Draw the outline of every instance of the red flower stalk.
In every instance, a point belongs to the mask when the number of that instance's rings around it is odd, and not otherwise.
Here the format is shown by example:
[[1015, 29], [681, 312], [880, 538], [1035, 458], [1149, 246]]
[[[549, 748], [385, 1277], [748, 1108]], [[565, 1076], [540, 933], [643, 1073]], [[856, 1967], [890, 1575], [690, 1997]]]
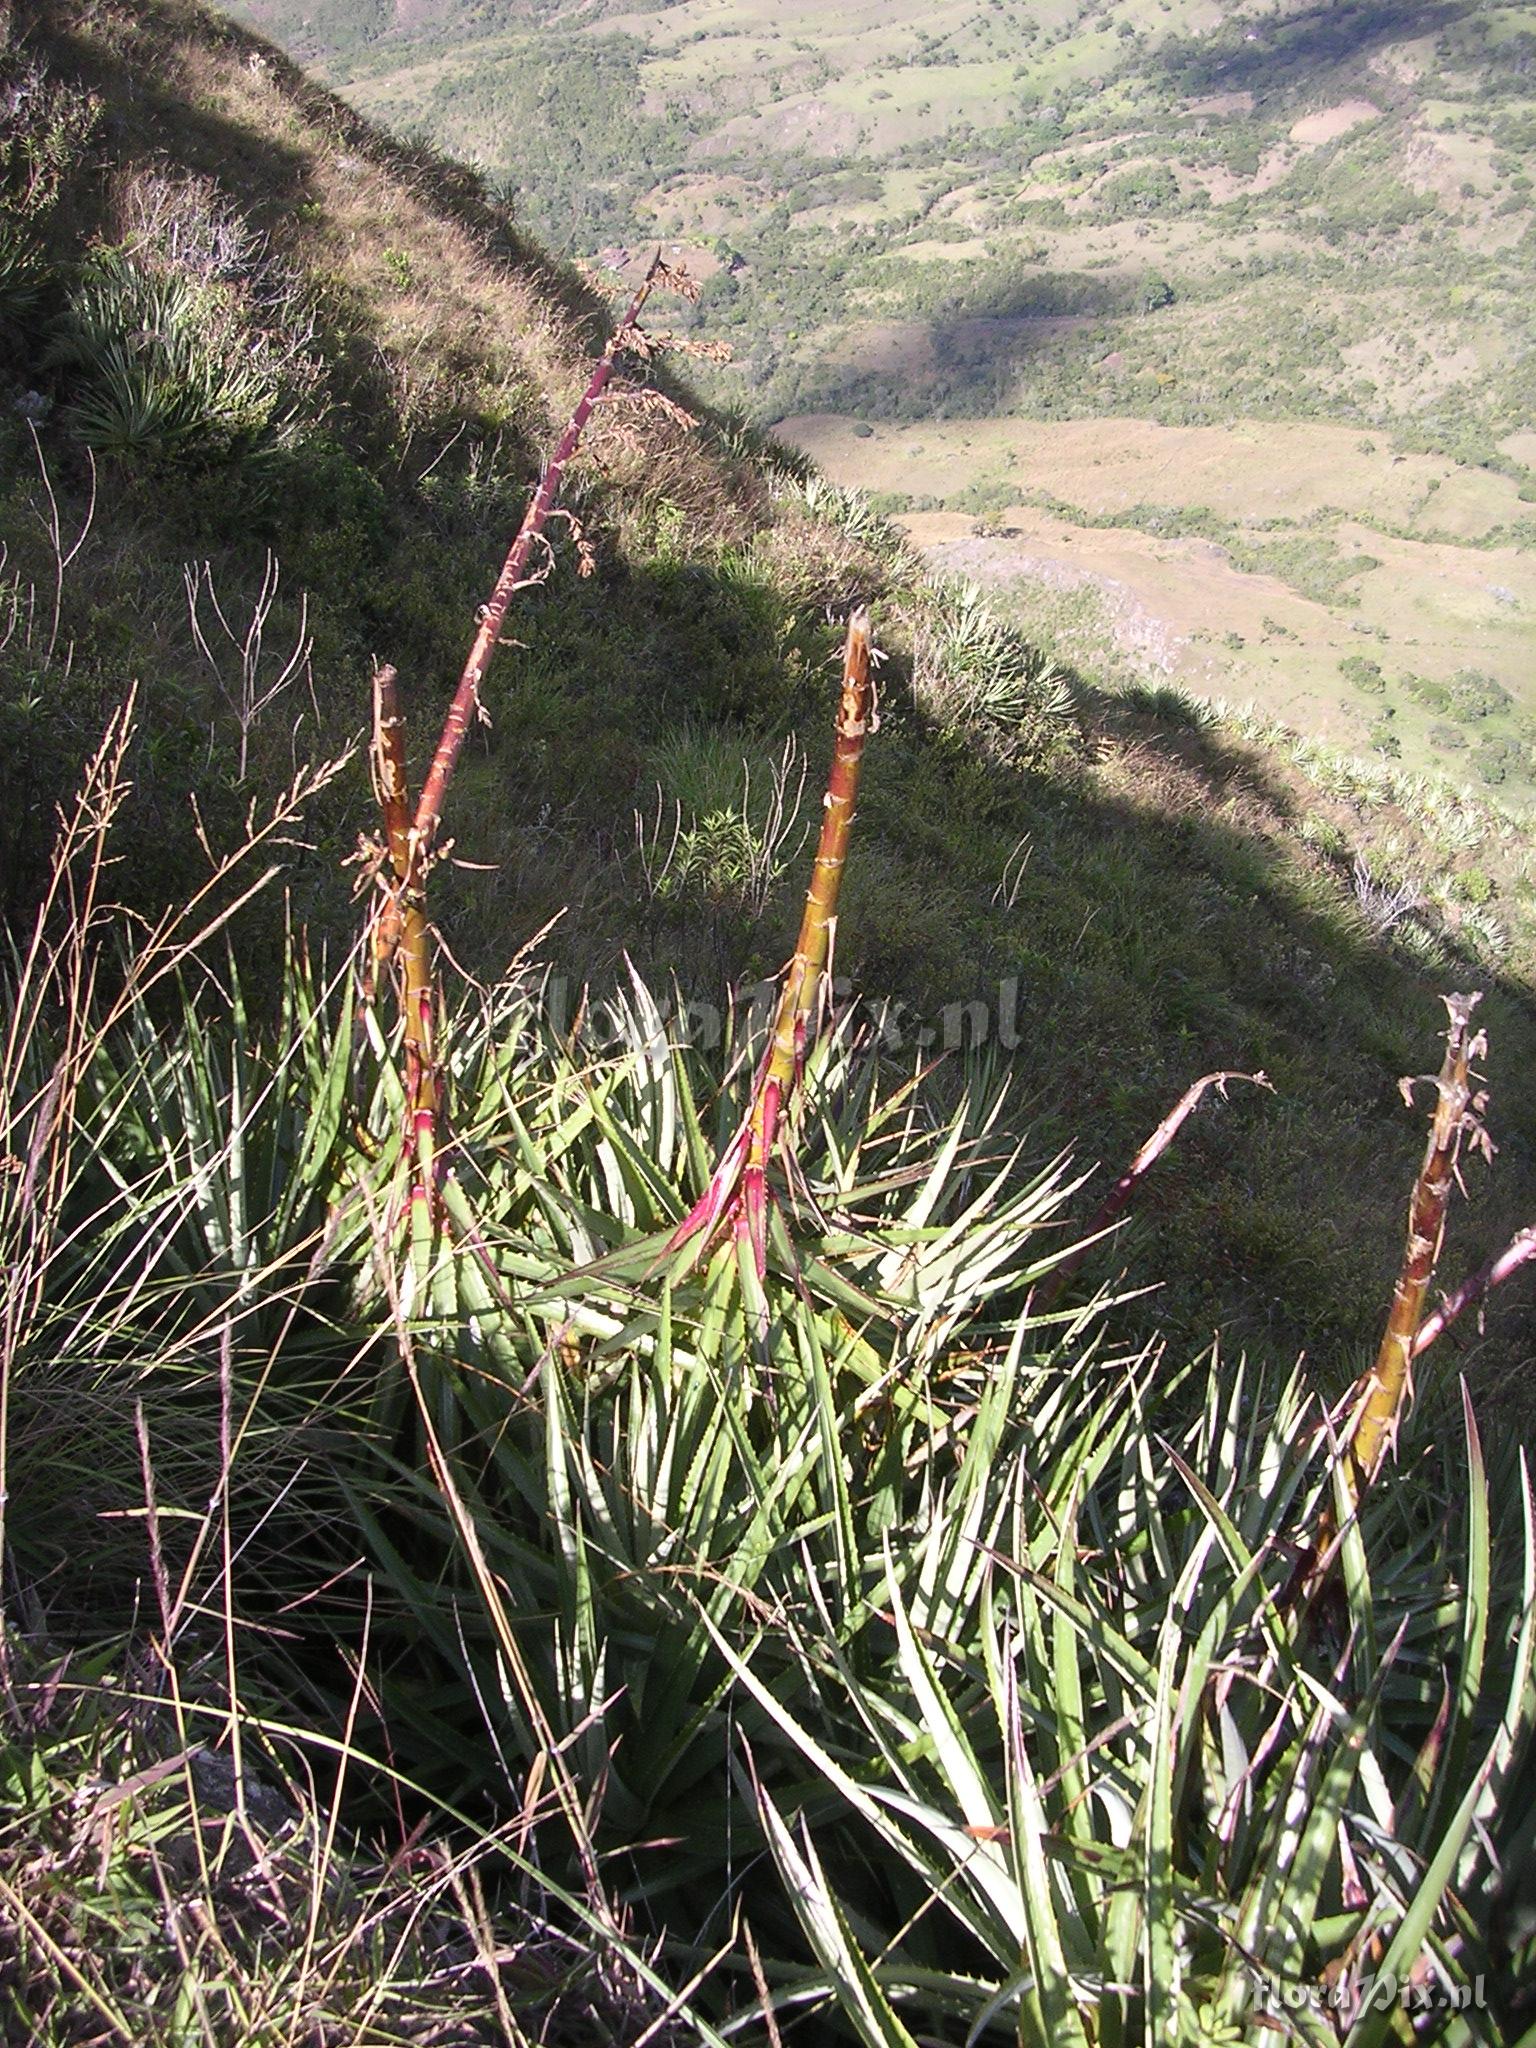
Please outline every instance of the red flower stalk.
[[800, 1077], [835, 938], [839, 896], [852, 826], [866, 738], [873, 725], [874, 699], [868, 612], [861, 608], [853, 614], [847, 630], [833, 756], [824, 802], [822, 829], [796, 948], [787, 968], [772, 1037], [759, 1072], [747, 1117], [722, 1156], [706, 1190], [668, 1242], [669, 1255], [697, 1236], [702, 1254], [728, 1225], [739, 1243], [749, 1245], [760, 1280], [766, 1272], [767, 1170], [781, 1120]]
[[687, 281], [667, 270], [659, 251], [593, 369], [585, 390], [547, 462], [487, 604], [482, 608], [470, 653], [462, 671], [414, 815], [411, 811], [404, 756], [404, 721], [400, 710], [395, 669], [383, 666], [375, 676], [374, 763], [388, 858], [394, 879], [374, 926], [375, 964], [385, 965], [399, 955], [406, 1062], [407, 1120], [418, 1172], [412, 1194], [413, 1215], [430, 1212], [436, 1185], [437, 1131], [441, 1094], [433, 1044], [435, 990], [430, 931], [426, 913], [426, 878], [449, 784], [480, 699], [481, 688], [513, 595], [531, 581], [529, 562], [551, 516], [565, 470], [624, 350], [645, 347], [637, 332], [639, 317], [655, 284], [665, 281], [683, 289]]
[[501, 634], [506, 611], [513, 595], [526, 583], [529, 560], [553, 510], [564, 470], [576, 449], [593, 410], [613, 374], [617, 357], [632, 343], [641, 311], [664, 269], [659, 249], [627, 310], [594, 367], [590, 380], [547, 464], [490, 598], [480, 613], [479, 627], [448, 711], [436, 751], [424, 783], [413, 824], [413, 865], [419, 866], [430, 853], [455, 765], [476, 710], [484, 677]]
[[1141, 1180], [1171, 1144], [1204, 1095], [1213, 1085], [1225, 1097], [1227, 1084], [1240, 1080], [1265, 1089], [1273, 1088], [1266, 1074], [1223, 1071], [1206, 1074], [1191, 1085], [1149, 1136], [1095, 1213], [1083, 1238], [1035, 1288], [1032, 1305], [1036, 1314], [1043, 1315], [1055, 1302], [1069, 1279], [1076, 1273], [1089, 1252], [1120, 1216]]
[[420, 867], [412, 861], [411, 814], [405, 759], [405, 720], [400, 705], [396, 669], [387, 665], [375, 670], [373, 766], [389, 864], [395, 878], [376, 917], [373, 943], [376, 966], [397, 960], [406, 1060], [405, 1092], [408, 1133], [417, 1168], [411, 1206], [428, 1205], [434, 1180], [439, 1092], [433, 1050], [434, 991], [430, 934]]
[[1507, 1246], [1442, 1299], [1441, 1305], [1423, 1321], [1414, 1340], [1413, 1355], [1416, 1359], [1470, 1307], [1480, 1304], [1491, 1291], [1536, 1258], [1536, 1227], [1526, 1227], [1516, 1234]]

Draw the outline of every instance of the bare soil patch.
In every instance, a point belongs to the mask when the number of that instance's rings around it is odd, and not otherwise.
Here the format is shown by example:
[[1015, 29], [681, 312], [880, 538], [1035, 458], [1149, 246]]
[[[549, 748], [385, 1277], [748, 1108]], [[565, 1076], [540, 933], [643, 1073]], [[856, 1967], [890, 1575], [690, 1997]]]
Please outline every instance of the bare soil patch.
[[991, 419], [923, 423], [924, 460], [915, 466], [905, 452], [915, 429], [877, 423], [872, 434], [855, 435], [853, 420], [829, 413], [786, 419], [774, 429], [846, 486], [948, 496], [990, 469], [1002, 467], [1021, 492], [1042, 491], [1097, 516], [1113, 516], [1137, 506], [1204, 507], [1229, 520], [1302, 519], [1331, 510], [1473, 539], [1528, 513], [1510, 479], [1460, 467], [1440, 455], [1395, 455], [1388, 441], [1334, 423], [1239, 421], [1223, 427], [1176, 427], [1125, 417], [1057, 422]]
[[[1273, 716], [1344, 744], [1356, 743], [1360, 723], [1337, 689], [1336, 662], [1359, 645], [1323, 608], [1299, 596], [1276, 578], [1239, 571], [1220, 548], [1201, 540], [1166, 540], [1119, 529], [1081, 529], [1030, 508], [1018, 507], [1004, 515], [1001, 532], [984, 536], [963, 514], [914, 514], [901, 521], [916, 545], [940, 568], [985, 583], [1039, 582], [1060, 590], [1091, 585], [1101, 600], [1104, 623], [1118, 649], [1149, 677], [1179, 680], [1202, 696], [1259, 701]], [[1236, 634], [1241, 648], [1226, 646], [1227, 634]], [[1272, 637], [1275, 624], [1289, 637]]]
[[697, 141], [689, 152], [696, 161], [730, 154], [747, 142], [760, 146], [767, 140], [788, 155], [800, 152], [813, 156], [842, 156], [857, 139], [858, 124], [846, 111], [812, 95], [739, 115]]
[[1293, 124], [1289, 132], [1291, 140], [1306, 146], [1321, 146], [1336, 140], [1364, 122], [1378, 118], [1382, 110], [1371, 101], [1361, 98], [1352, 98], [1320, 111], [1303, 117]]
[[1236, 114], [1245, 115], [1252, 112], [1254, 104], [1254, 94], [1247, 90], [1215, 94], [1188, 103], [1186, 109], [1188, 114], [1195, 117], [1223, 117]]
[[1267, 192], [1282, 180], [1297, 159], [1294, 145], [1283, 143], [1266, 150], [1255, 175], [1245, 179], [1220, 166], [1204, 168], [1181, 166], [1181, 176], [1203, 186], [1213, 203], [1220, 204], [1239, 196], [1256, 196]]

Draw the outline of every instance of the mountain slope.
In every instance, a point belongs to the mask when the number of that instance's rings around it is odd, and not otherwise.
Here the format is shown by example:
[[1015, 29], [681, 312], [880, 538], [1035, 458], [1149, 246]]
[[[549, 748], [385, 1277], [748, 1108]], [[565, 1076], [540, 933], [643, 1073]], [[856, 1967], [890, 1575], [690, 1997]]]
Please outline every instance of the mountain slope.
[[[735, 428], [695, 430], [636, 395], [599, 417], [570, 496], [598, 565], [590, 579], [563, 529], [552, 579], [527, 594], [456, 788], [450, 825], [465, 868], [440, 874], [435, 910], [458, 957], [492, 973], [556, 915], [550, 953], [572, 984], [612, 977], [624, 950], [702, 999], [775, 970], [793, 940], [801, 846], [828, 741], [825, 669], [842, 607], [871, 600], [891, 657], [838, 950], [848, 987], [903, 1006], [900, 1054], [1008, 1015], [1031, 1065], [1019, 1105], [1038, 1150], [1120, 1161], [1199, 1070], [1268, 1070], [1282, 1101], [1228, 1106], [1190, 1137], [1153, 1198], [1163, 1220], [1141, 1243], [1167, 1288], [1147, 1317], [1160, 1328], [1260, 1330], [1349, 1366], [1370, 1341], [1397, 1251], [1400, 1203], [1418, 1140], [1395, 1081], [1425, 1064], [1438, 1020], [1433, 976], [1527, 972], [1529, 875], [1499, 816], [1402, 781], [1335, 778], [1334, 793], [1168, 696], [1105, 693], [1126, 671], [1080, 601], [1036, 591], [1026, 628], [1057, 674], [962, 589], [935, 590], [895, 537], [857, 506], [761, 457]], [[10, 491], [1, 511], [13, 571], [41, 593], [7, 656], [12, 904], [23, 908], [44, 854], [53, 804], [129, 679], [140, 679], [139, 796], [125, 823], [128, 875], [144, 901], [174, 896], [201, 860], [196, 830], [231, 831], [249, 803], [360, 729], [374, 656], [400, 667], [417, 751], [424, 749], [526, 489], [599, 331], [587, 288], [521, 240], [472, 175], [380, 138], [258, 40], [176, 8], [109, 16], [18, 17], [12, 74], [61, 84], [92, 116], [43, 185], [13, 156], [8, 234], [34, 280], [11, 323]], [[112, 392], [81, 338], [85, 291], [127, 290], [110, 265], [184, 289], [212, 346], [269, 368], [264, 414], [209, 413], [183, 442], [101, 411]], [[320, 797], [290, 883], [297, 914], [336, 934], [350, 926], [348, 850], [374, 826], [365, 774], [356, 764]], [[1530, 1108], [1514, 1085], [1531, 1031], [1522, 995], [1491, 1005], [1495, 1098], [1512, 1140], [1467, 1256], [1519, 1219]], [[65, 575], [56, 630], [37, 614], [52, 585], [45, 479], [55, 488], [66, 547], [89, 510], [96, 447], [95, 521]], [[1386, 941], [1373, 891], [1429, 897]], [[304, 655], [269, 708], [254, 707], [292, 649]], [[240, 652], [274, 575], [255, 666]]]
[[[849, 2040], [1259, 2040], [1280, 2008], [1361, 2015], [1426, 1938], [1457, 2007], [1441, 2038], [1516, 2039], [1530, 2024], [1536, 1540], [1519, 1452], [1531, 1316], [1518, 1278], [1437, 1345], [1384, 1469], [1338, 1452], [1327, 1412], [1376, 1347], [1426, 1122], [1396, 1083], [1435, 1061], [1447, 983], [1483, 985], [1494, 1171], [1465, 1143], [1442, 1279], [1457, 1278], [1531, 1213], [1529, 851], [1497, 808], [1147, 683], [1086, 589], [1010, 579], [993, 530], [950, 537], [995, 591], [939, 580], [876, 512], [728, 416], [688, 424], [658, 336], [609, 386], [465, 741], [430, 882], [440, 1001], [415, 1008], [357, 937], [396, 827], [358, 738], [376, 657], [399, 664], [415, 785], [507, 539], [612, 317], [583, 282], [520, 237], [474, 175], [380, 136], [254, 37], [191, 7], [73, 2], [4, 15], [0, 54], [0, 892], [0, 2032], [34, 2044], [315, 2044]], [[748, 1128], [751, 1031], [795, 934], [847, 612], [870, 605], [884, 656], [836, 933], [833, 1027], [809, 1037], [763, 1182], [743, 1176], [735, 1240], [676, 1242]], [[1084, 1243], [1111, 1173], [1203, 1070], [1271, 1078], [1215, 1094], [1143, 1180], [1127, 1232]]]

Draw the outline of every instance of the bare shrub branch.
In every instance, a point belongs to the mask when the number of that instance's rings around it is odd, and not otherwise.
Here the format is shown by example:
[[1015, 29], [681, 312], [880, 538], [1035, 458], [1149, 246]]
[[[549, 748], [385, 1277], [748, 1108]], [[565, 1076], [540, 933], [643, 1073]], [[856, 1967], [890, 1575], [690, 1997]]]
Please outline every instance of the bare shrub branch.
[[[299, 616], [291, 649], [268, 660], [265, 644], [266, 630], [279, 593], [280, 571], [275, 554], [268, 548], [260, 587], [252, 604], [250, 618], [241, 629], [231, 624], [219, 597], [210, 562], [185, 564], [183, 574], [192, 638], [238, 725], [238, 778], [246, 781], [252, 732], [261, 716], [302, 674], [319, 724], [311, 664], [312, 637], [308, 630], [308, 597], [301, 594]], [[202, 615], [205, 600], [226, 646], [215, 649]], [[226, 674], [230, 653], [234, 658], [234, 672]]]

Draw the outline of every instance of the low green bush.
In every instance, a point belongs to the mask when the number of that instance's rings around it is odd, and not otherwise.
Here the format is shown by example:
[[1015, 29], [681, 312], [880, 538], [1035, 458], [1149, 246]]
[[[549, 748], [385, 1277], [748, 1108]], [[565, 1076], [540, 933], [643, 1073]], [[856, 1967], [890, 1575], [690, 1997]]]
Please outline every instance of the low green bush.
[[1366, 693], [1379, 695], [1386, 690], [1386, 679], [1380, 664], [1374, 660], [1360, 655], [1351, 655], [1339, 662], [1339, 672], [1348, 682]]

